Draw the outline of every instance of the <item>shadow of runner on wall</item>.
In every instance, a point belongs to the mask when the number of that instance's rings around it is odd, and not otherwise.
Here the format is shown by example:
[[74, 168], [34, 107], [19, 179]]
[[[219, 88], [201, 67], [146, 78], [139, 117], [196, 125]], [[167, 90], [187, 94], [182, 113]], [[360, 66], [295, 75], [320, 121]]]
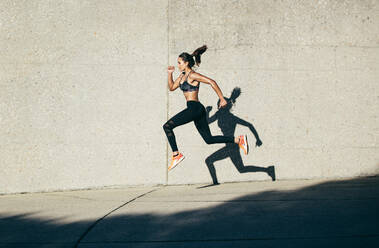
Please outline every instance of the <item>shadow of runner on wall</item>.
[[[226, 107], [221, 108], [210, 117], [209, 114], [212, 109], [212, 106], [207, 106], [206, 109], [208, 119], [208, 123], [210, 124], [216, 121], [222, 132], [224, 136], [235, 136], [235, 132], [237, 124], [242, 125], [248, 127], [253, 134], [256, 140], [255, 146], [261, 146], [262, 142], [259, 137], [258, 133], [252, 124], [238, 117], [231, 113], [231, 109], [235, 103], [237, 98], [241, 95], [241, 90], [239, 87], [235, 87], [232, 92], [230, 98], [224, 97], [228, 103]], [[274, 182], [276, 179], [275, 172], [275, 168], [273, 165], [267, 167], [251, 165], [244, 165], [243, 161], [241, 157], [240, 152], [238, 145], [231, 143], [226, 143], [226, 145], [206, 158], [205, 162], [208, 168], [213, 181], [213, 185], [219, 184], [216, 173], [216, 170], [214, 164], [217, 161], [225, 159], [230, 158], [236, 168], [240, 173], [259, 172], [263, 172], [268, 174]], [[217, 106], [219, 106], [219, 102], [218, 100]], [[207, 185], [206, 187], [212, 186], [212, 185]]]

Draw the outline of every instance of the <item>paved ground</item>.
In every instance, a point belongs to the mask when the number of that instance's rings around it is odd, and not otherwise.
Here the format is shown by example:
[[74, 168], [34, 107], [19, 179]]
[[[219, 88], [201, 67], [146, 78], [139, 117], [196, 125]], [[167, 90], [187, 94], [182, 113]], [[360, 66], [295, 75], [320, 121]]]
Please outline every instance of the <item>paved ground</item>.
[[204, 185], [147, 187], [50, 193], [7, 195], [0, 196], [0, 247], [126, 247], [288, 247], [378, 247], [379, 241], [379, 177], [337, 180], [319, 180], [231, 183], [208, 187]]

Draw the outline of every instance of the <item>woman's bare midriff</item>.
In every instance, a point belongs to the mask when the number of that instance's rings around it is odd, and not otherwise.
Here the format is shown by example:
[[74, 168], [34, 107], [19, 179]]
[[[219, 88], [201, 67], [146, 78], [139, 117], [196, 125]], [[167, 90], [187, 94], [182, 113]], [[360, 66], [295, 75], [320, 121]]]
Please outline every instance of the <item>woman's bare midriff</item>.
[[199, 101], [198, 98], [198, 91], [194, 91], [190, 92], [183, 92], [184, 95], [186, 99], [186, 101]]

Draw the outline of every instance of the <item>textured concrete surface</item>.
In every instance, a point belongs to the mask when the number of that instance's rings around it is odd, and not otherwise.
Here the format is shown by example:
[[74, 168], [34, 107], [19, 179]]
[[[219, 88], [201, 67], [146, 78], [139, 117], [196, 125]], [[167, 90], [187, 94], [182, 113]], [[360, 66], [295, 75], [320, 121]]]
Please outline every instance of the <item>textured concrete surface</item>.
[[[225, 96], [229, 98], [234, 88], [239, 87], [242, 91], [230, 113], [221, 113], [217, 121], [211, 124], [211, 131], [217, 135], [225, 133], [237, 135], [248, 133], [252, 147], [256, 140], [251, 129], [255, 129], [263, 143], [261, 147], [253, 147], [249, 156], [240, 157], [239, 153], [222, 145], [206, 145], [192, 124], [177, 128], [178, 146], [187, 157], [183, 166], [169, 175], [169, 183], [185, 183], [210, 181], [207, 158], [215, 168], [217, 177], [220, 182], [247, 180], [272, 180], [264, 169], [274, 165], [277, 179], [306, 178], [332, 178], [379, 174], [378, 128], [379, 98], [379, 1], [261, 1], [170, 1], [169, 62], [173, 61], [182, 50], [191, 52], [204, 43], [210, 47], [202, 57], [202, 63], [198, 71], [214, 79], [220, 86]], [[206, 106], [212, 106], [211, 117], [216, 111], [217, 96], [210, 87], [204, 85], [200, 91], [200, 101]], [[170, 93], [169, 117], [178, 112], [186, 105], [180, 92]], [[249, 167], [252, 173], [238, 168]]]
[[[0, 160], [0, 193], [48, 191], [93, 188], [108, 186], [176, 184], [217, 182], [272, 180], [267, 168], [274, 168], [277, 179], [336, 178], [379, 174], [378, 126], [379, 100], [379, 4], [377, 0], [354, 1], [310, 0], [306, 1], [276, 0], [195, 0], [185, 1], [179, 0], [137, 1], [133, 0], [91, 1], [26, 1], [4, 0], [0, 2]], [[242, 92], [230, 112], [216, 113], [217, 96], [209, 85], [202, 84], [199, 99], [206, 106], [212, 106], [210, 117], [218, 117], [209, 125], [213, 134], [239, 135], [247, 132], [252, 149], [249, 156], [240, 156], [239, 150], [219, 144], [206, 145], [191, 123], [174, 129], [179, 148], [186, 156], [182, 166], [167, 175], [167, 168], [171, 153], [161, 126], [167, 119], [185, 108], [185, 100], [180, 91], [168, 92], [166, 67], [177, 64], [177, 56], [182, 52], [192, 52], [205, 43], [210, 48], [202, 55], [202, 64], [196, 71], [213, 79], [218, 83], [227, 98], [237, 86]], [[255, 139], [253, 131], [258, 134], [264, 144], [254, 148]]]
[[0, 166], [1, 172], [0, 193], [62, 190], [108, 186], [146, 184], [159, 184], [166, 182], [166, 141], [162, 133], [162, 124], [166, 119], [166, 100], [167, 32], [165, 28], [167, 21], [166, 11], [167, 1], [0, 1], [0, 79]]
[[146, 187], [144, 188], [116, 189], [110, 190], [82, 191], [78, 191], [54, 193], [47, 193], [8, 195], [0, 197], [1, 233], [0, 246], [22, 245], [28, 245], [40, 247], [44, 247], [50, 243], [52, 247], [59, 245], [72, 247], [72, 243], [76, 242], [94, 222], [125, 203], [130, 201], [154, 189]]
[[307, 180], [267, 182], [249, 182], [231, 183], [212, 186], [203, 184], [182, 186], [140, 187], [119, 189], [12, 195], [4, 195], [0, 197], [0, 247], [162, 247], [352, 247], [376, 247], [379, 237], [379, 177], [372, 178], [355, 178], [340, 180]]

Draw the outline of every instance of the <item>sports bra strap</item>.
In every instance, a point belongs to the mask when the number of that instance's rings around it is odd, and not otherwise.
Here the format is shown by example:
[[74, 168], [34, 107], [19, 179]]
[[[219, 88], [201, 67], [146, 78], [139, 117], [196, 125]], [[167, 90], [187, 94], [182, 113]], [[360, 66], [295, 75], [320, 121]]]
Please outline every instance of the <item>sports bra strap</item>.
[[191, 70], [187, 76], [185, 81], [189, 82], [187, 80], [189, 76], [192, 71]]

